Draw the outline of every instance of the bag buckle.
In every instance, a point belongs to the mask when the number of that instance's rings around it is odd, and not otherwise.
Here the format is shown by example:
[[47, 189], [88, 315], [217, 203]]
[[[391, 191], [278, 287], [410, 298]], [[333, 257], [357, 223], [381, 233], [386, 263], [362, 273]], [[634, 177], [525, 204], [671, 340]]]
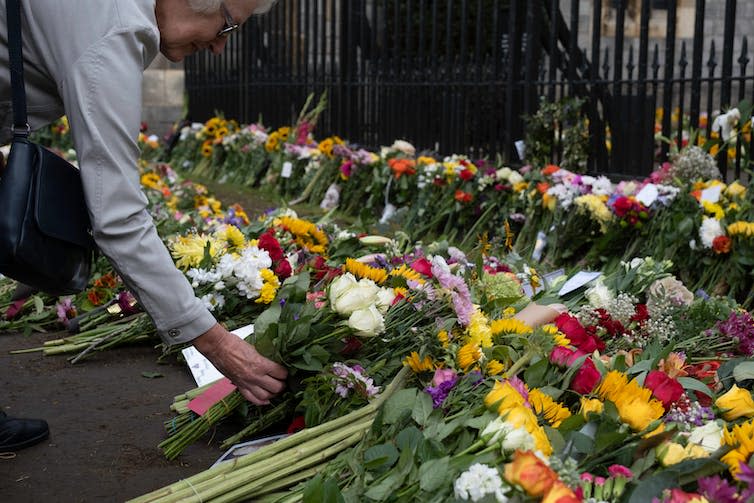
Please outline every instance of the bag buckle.
[[[31, 128], [28, 122], [23, 125], [20, 126], [15, 124], [11, 126], [11, 131], [14, 137], [15, 136], [24, 136], [28, 137], [30, 135], [31, 129]], [[19, 128], [24, 128], [24, 126], [26, 130], [25, 133], [21, 132], [17, 132]]]

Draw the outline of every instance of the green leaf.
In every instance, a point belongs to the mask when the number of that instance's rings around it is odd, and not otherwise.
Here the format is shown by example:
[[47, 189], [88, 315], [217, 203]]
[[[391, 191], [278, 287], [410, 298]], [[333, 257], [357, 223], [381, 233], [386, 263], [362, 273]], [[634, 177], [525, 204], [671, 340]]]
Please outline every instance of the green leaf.
[[733, 372], [734, 379], [738, 382], [746, 380], [754, 379], [754, 362], [750, 361], [747, 361], [740, 363], [734, 367]]
[[412, 410], [412, 417], [417, 424], [423, 427], [433, 410], [433, 404], [432, 399], [428, 393], [423, 392], [418, 394], [417, 399]]
[[714, 397], [714, 395], [707, 385], [700, 381], [696, 379], [687, 377], [679, 377], [678, 382], [682, 385], [684, 389], [698, 391], [710, 397]]
[[594, 449], [594, 440], [588, 436], [580, 432], [573, 432], [570, 437], [573, 447], [577, 452], [586, 454], [587, 453], [591, 453]]
[[549, 365], [547, 359], [543, 359], [529, 366], [524, 373], [524, 381], [528, 384], [530, 388], [540, 387], [545, 384], [543, 381]]
[[44, 308], [44, 303], [40, 296], [35, 295], [34, 297], [33, 295], [33, 300], [35, 311], [36, 313], [40, 313], [43, 312]]
[[384, 422], [387, 424], [393, 424], [399, 420], [404, 413], [412, 411], [417, 395], [417, 388], [410, 388], [398, 391], [387, 400], [384, 406]]
[[144, 377], [150, 379], [164, 377], [164, 375], [158, 372], [150, 372], [146, 371], [141, 373], [142, 377]]
[[396, 437], [395, 441], [397, 446], [400, 451], [409, 450], [413, 453], [417, 448], [423, 439], [422, 433], [414, 426], [411, 426], [401, 431]]
[[364, 454], [364, 467], [371, 471], [383, 471], [389, 469], [398, 459], [399, 453], [395, 446], [388, 444], [382, 444], [369, 448]]
[[664, 490], [678, 485], [678, 472], [664, 471], [640, 481], [631, 494], [628, 503], [644, 503], [652, 501], [656, 497], [660, 497]]
[[643, 360], [630, 367], [627, 371], [628, 374], [637, 374], [643, 372], [650, 371], [653, 367], [652, 360]]
[[405, 477], [406, 476], [400, 473], [392, 473], [380, 482], [377, 484], [369, 488], [364, 494], [364, 496], [372, 500], [379, 501], [384, 501], [390, 496], [394, 494], [401, 485]]
[[449, 459], [447, 456], [440, 459], [431, 459], [422, 464], [419, 468], [420, 485], [421, 491], [433, 492], [448, 481], [450, 475], [449, 464]]
[[303, 495], [303, 503], [344, 503], [345, 501], [341, 493], [335, 480], [328, 478], [323, 480], [322, 474], [319, 474], [305, 484]]

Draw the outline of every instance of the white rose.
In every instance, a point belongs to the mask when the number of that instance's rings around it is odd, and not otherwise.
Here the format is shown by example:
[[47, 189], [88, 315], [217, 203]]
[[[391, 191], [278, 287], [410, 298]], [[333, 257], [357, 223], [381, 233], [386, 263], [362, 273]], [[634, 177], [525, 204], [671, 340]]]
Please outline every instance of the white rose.
[[519, 173], [515, 171], [512, 171], [508, 178], [509, 182], [514, 185], [515, 185], [524, 181], [524, 180], [523, 176]]
[[410, 143], [404, 140], [396, 140], [393, 144], [391, 148], [399, 151], [407, 155], [414, 158], [416, 150], [414, 146]]
[[356, 286], [357, 282], [354, 276], [350, 272], [337, 277], [336, 279], [332, 281], [329, 287], [329, 300], [331, 305], [346, 292]]
[[363, 279], [349, 289], [345, 291], [332, 302], [332, 309], [338, 313], [347, 316], [351, 315], [354, 311], [367, 308], [376, 304], [379, 287], [372, 281]]
[[615, 295], [613, 293], [604, 283], [601, 276], [594, 286], [587, 290], [585, 295], [588, 300], [590, 305], [595, 308], [601, 308], [605, 309], [612, 304], [615, 299]]
[[370, 305], [368, 308], [360, 309], [353, 312], [350, 316], [347, 323], [349, 327], [356, 331], [357, 335], [369, 337], [378, 335], [385, 330], [384, 318], [375, 305]]
[[487, 445], [492, 445], [499, 442], [502, 438], [506, 436], [514, 429], [513, 425], [505, 421], [498, 416], [485, 427], [480, 436], [485, 441]]
[[392, 304], [396, 296], [395, 291], [391, 288], [380, 288], [377, 294], [377, 300], [376, 304], [379, 310], [384, 315]]
[[723, 433], [722, 429], [718, 423], [714, 421], [710, 421], [704, 425], [693, 429], [690, 433], [688, 440], [689, 442], [700, 446], [711, 453], [720, 448], [723, 437]]
[[502, 443], [502, 447], [505, 452], [519, 450], [525, 451], [535, 449], [535, 444], [534, 439], [528, 431], [520, 427], [514, 429], [507, 434], [506, 435]]

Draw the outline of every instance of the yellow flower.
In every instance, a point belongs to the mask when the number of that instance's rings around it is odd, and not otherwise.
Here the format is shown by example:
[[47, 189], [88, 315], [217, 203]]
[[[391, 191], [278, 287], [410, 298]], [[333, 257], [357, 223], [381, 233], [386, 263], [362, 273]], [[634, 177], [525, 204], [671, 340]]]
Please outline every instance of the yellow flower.
[[580, 413], [586, 418], [588, 418], [588, 414], [591, 413], [601, 414], [604, 409], [604, 403], [598, 399], [590, 399], [586, 397], [582, 396], [580, 399], [580, 406], [581, 404]]
[[487, 374], [492, 376], [501, 374], [505, 370], [505, 366], [497, 360], [494, 359], [487, 362], [486, 369]]
[[670, 442], [659, 448], [658, 456], [663, 466], [670, 466], [679, 463], [684, 460], [687, 459], [685, 451], [683, 446], [677, 443]]
[[747, 188], [737, 181], [735, 181], [726, 188], [725, 193], [728, 197], [733, 198], [741, 198], [745, 196]]
[[264, 282], [260, 290], [259, 296], [255, 301], [255, 303], [264, 304], [269, 304], [274, 300], [280, 284], [278, 279], [274, 272], [269, 269], [261, 269], [260, 274]]
[[484, 401], [487, 408], [491, 408], [498, 403], [498, 411], [501, 415], [507, 410], [519, 406], [525, 406], [525, 401], [522, 395], [507, 381], [495, 381], [493, 388], [486, 396]]
[[161, 190], [162, 182], [159, 176], [156, 173], [152, 172], [150, 173], [146, 173], [141, 176], [141, 185], [156, 190]]
[[613, 220], [613, 214], [601, 197], [593, 194], [588, 194], [576, 198], [574, 202], [579, 210], [588, 214], [590, 218], [599, 224], [601, 233], [606, 233], [610, 224]]
[[714, 203], [704, 200], [702, 203], [704, 210], [718, 220], [721, 220], [725, 215], [724, 211], [720, 205], [716, 203]]
[[431, 371], [435, 369], [435, 366], [430, 356], [426, 356], [422, 359], [417, 352], [413, 352], [403, 360], [403, 364], [411, 369], [415, 373], [419, 373], [427, 371]]
[[417, 164], [431, 165], [436, 163], [436, 161], [434, 158], [426, 156], [419, 156], [417, 160]]
[[570, 410], [553, 400], [550, 396], [535, 388], [530, 391], [528, 399], [533, 408], [534, 412], [538, 415], [542, 416], [549, 424], [555, 428], [559, 427], [563, 420], [571, 416]]
[[212, 156], [213, 152], [213, 147], [212, 142], [211, 140], [207, 140], [203, 142], [201, 149], [201, 153], [203, 157], [208, 158]]
[[371, 280], [378, 284], [383, 284], [387, 278], [388, 274], [384, 269], [379, 268], [375, 268], [357, 261], [356, 259], [351, 258], [347, 258], [343, 269], [345, 272], [349, 272], [358, 278], [366, 278]]
[[751, 237], [754, 236], [754, 223], [750, 222], [741, 221], [737, 221], [729, 225], [727, 229], [728, 235], [733, 236], [739, 235], [747, 237]]
[[595, 392], [604, 400], [610, 400], [615, 404], [622, 421], [627, 424], [635, 431], [641, 431], [647, 428], [651, 422], [660, 418], [665, 413], [662, 403], [651, 396], [651, 390], [638, 385], [635, 379], [629, 381], [625, 375], [617, 371], [611, 371], [605, 377]]
[[209, 253], [211, 257], [215, 257], [223, 247], [221, 243], [215, 238], [204, 235], [194, 234], [186, 236], [180, 236], [170, 244], [173, 257], [176, 259], [176, 266], [184, 270], [194, 267], [198, 267], [204, 258], [206, 248], [209, 244]]
[[421, 284], [425, 282], [421, 274], [411, 268], [405, 264], [403, 264], [398, 268], [394, 269], [390, 271], [390, 276], [397, 277], [401, 277], [407, 280], [415, 281]]
[[467, 341], [478, 345], [484, 348], [492, 347], [492, 332], [486, 316], [477, 308], [472, 315], [467, 330], [468, 337]]
[[276, 132], [272, 132], [268, 137], [265, 143], [265, 150], [268, 152], [272, 152], [277, 150], [279, 146], [280, 142], [280, 135]]
[[570, 340], [560, 331], [558, 330], [557, 326], [552, 324], [548, 324], [541, 327], [544, 333], [550, 335], [557, 346], [566, 346], [570, 344]]
[[447, 348], [447, 347], [449, 343], [449, 336], [447, 331], [445, 330], [440, 330], [442, 331], [438, 332], [437, 337], [440, 342], [441, 343], [443, 348]]
[[300, 246], [308, 250], [312, 253], [321, 254], [325, 254], [325, 248], [328, 243], [328, 239], [324, 232], [317, 228], [315, 224], [301, 219], [286, 216], [276, 220], [275, 225], [281, 225], [295, 236], [295, 242]]
[[538, 423], [533, 411], [524, 405], [516, 405], [501, 412], [501, 417], [504, 417], [505, 421], [510, 423], [517, 427], [523, 428], [533, 437], [536, 449], [540, 451], [548, 457], [554, 451], [544, 430]]
[[512, 318], [496, 320], [491, 322], [490, 326], [493, 336], [496, 336], [502, 333], [507, 334], [529, 334], [533, 333], [533, 328], [518, 319]]
[[529, 182], [521, 181], [523, 182], [518, 182], [513, 185], [513, 188], [514, 192], [519, 193], [528, 189], [529, 185]]
[[734, 384], [728, 392], [717, 398], [715, 405], [722, 410], [724, 419], [731, 421], [743, 417], [751, 418], [754, 417], [754, 401], [751, 394], [748, 390], [740, 388]]
[[217, 238], [227, 243], [231, 249], [239, 249], [243, 247], [245, 243], [245, 237], [241, 231], [236, 226], [228, 224], [222, 227], [216, 234]]
[[721, 457], [721, 460], [729, 466], [729, 470], [735, 478], [740, 472], [740, 463], [748, 463], [751, 456], [754, 451], [754, 421], [749, 421], [744, 423], [733, 426], [733, 430], [728, 430], [727, 427], [723, 430], [723, 440], [725, 445], [732, 447], [730, 451]]
[[323, 140], [319, 143], [318, 148], [321, 152], [329, 158], [333, 158], [333, 148], [335, 143], [332, 138], [328, 138]]
[[457, 357], [458, 364], [461, 369], [466, 370], [468, 369], [481, 360], [483, 355], [478, 345], [473, 343], [469, 343], [464, 345], [458, 350]]

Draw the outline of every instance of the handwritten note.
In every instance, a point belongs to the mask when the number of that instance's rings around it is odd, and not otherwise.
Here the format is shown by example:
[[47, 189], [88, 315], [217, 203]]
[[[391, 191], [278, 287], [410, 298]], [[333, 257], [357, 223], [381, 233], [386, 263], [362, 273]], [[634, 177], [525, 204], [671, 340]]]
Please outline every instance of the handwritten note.
[[[182, 350], [182, 353], [187, 363], [198, 386], [204, 386], [220, 379], [224, 376], [197, 350], [193, 345]], [[252, 324], [240, 328], [231, 332], [240, 338], [244, 338], [253, 333], [254, 327]]]
[[601, 272], [579, 271], [565, 282], [559, 292], [559, 296], [563, 296], [576, 290], [597, 278], [602, 274]]

